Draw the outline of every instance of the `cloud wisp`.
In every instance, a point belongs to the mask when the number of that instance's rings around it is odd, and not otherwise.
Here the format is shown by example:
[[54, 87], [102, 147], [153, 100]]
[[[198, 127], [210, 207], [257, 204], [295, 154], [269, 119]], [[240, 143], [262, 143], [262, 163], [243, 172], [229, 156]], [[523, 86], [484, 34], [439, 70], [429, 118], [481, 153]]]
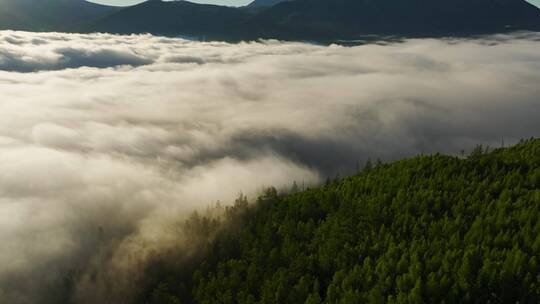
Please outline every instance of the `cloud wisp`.
[[[0, 218], [0, 302], [21, 303], [53, 302], [66, 295], [52, 291], [61, 287], [63, 275], [99, 258], [102, 243], [114, 243], [118, 251], [112, 255], [139, 254], [167, 246], [166, 227], [181, 215], [218, 200], [230, 202], [239, 191], [252, 195], [264, 186], [289, 186], [293, 180], [316, 183], [325, 177], [354, 170], [355, 163], [378, 157], [389, 160], [421, 153], [437, 152], [458, 153], [479, 143], [497, 146], [503, 137], [508, 144], [525, 137], [540, 135], [540, 35], [531, 33], [462, 40], [419, 39], [381, 45], [374, 44], [355, 47], [326, 46], [270, 41], [234, 44], [211, 42], [197, 42], [146, 35], [71, 34], [1, 31], [0, 36]], [[100, 303], [105, 295], [84, 303]]]

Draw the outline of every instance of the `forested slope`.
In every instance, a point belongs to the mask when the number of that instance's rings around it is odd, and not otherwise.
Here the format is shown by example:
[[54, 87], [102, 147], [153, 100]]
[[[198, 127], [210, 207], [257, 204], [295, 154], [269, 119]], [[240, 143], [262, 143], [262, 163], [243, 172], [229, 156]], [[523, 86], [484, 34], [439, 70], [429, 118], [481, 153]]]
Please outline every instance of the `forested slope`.
[[[313, 189], [288, 195], [279, 195], [271, 188], [250, 207], [243, 198], [227, 211], [230, 225], [221, 229], [206, 248], [206, 252], [189, 270], [162, 262], [161, 267], [154, 267], [148, 289], [141, 295], [140, 303], [514, 303], [539, 303], [540, 294], [540, 140], [528, 140], [508, 149], [499, 149], [488, 153], [479, 146], [469, 157], [421, 156], [392, 163], [369, 166], [362, 173]], [[197, 222], [204, 234], [218, 226], [214, 220], [197, 218]]]

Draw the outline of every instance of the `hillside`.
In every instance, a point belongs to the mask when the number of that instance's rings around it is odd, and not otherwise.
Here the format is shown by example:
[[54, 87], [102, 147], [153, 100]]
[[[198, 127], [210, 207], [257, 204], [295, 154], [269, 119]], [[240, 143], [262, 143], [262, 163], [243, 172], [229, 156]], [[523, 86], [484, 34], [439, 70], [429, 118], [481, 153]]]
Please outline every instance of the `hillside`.
[[195, 35], [219, 38], [239, 27], [239, 25], [246, 21], [249, 14], [245, 11], [240, 9], [215, 5], [210, 5], [198, 4], [185, 1], [179, 1], [165, 2], [158, 0], [152, 0], [130, 7], [125, 8], [111, 15], [109, 15], [95, 22], [88, 30], [97, 31], [121, 33], [148, 33], [170, 35]]
[[0, 0], [0, 29], [43, 31], [63, 30], [72, 31], [78, 28], [83, 24], [93, 21], [115, 11], [119, 10], [119, 8], [101, 5], [81, 0]]
[[408, 0], [404, 1], [388, 0], [369, 1], [347, 0], [296, 0], [282, 2], [266, 10], [250, 21], [246, 27], [257, 35], [266, 37], [281, 36], [291, 39], [335, 39], [339, 38], [352, 39], [367, 35], [396, 35], [417, 36], [464, 35], [483, 33], [489, 33], [521, 29], [536, 30], [540, 29], [540, 10], [528, 2], [521, 0], [458, 0], [454, 1], [436, 0]]
[[239, 199], [235, 207], [228, 209], [227, 228], [217, 228], [216, 220], [197, 217], [186, 225], [200, 240], [218, 230], [218, 235], [204, 247], [206, 253], [189, 266], [166, 259], [158, 260], [148, 270], [148, 288], [140, 297], [138, 303], [440, 303], [536, 303], [540, 300], [540, 188], [540, 140], [529, 140], [509, 149], [499, 149], [487, 154], [480, 146], [467, 159], [440, 155], [422, 156], [372, 167], [368, 164], [362, 173], [314, 189], [283, 196], [270, 189], [249, 208], [244, 198]]
[[174, 36], [181, 35], [195, 36], [202, 39], [213, 39], [234, 41], [264, 38], [274, 38], [286, 40], [312, 40], [326, 42], [361, 39], [372, 36], [464, 36], [477, 34], [496, 33], [514, 30], [540, 30], [540, 9], [523, 0], [364, 0], [257, 0], [246, 7], [237, 8], [214, 5], [197, 4], [186, 1], [172, 1], [150, 0], [134, 6], [122, 8], [99, 5], [82, 0], [0, 0], [0, 29], [47, 31], [133, 33], [149, 33]]
[[331, 41], [341, 39], [353, 40], [372, 35], [394, 35], [419, 37], [428, 36], [467, 35], [502, 32], [512, 30], [540, 30], [540, 9], [523, 0], [458, 0], [454, 1], [438, 0], [408, 0], [404, 1], [390, 0], [365, 1], [351, 0], [302, 0], [280, 1], [258, 0], [244, 8], [235, 8], [191, 3], [186, 1], [165, 2], [158, 0], [151, 0], [100, 19], [85, 29], [89, 31], [100, 31], [122, 33], [139, 33], [148, 32], [156, 34], [177, 35], [192, 35], [212, 39], [233, 40], [246, 40], [262, 38], [275, 38], [289, 40], [304, 40]]

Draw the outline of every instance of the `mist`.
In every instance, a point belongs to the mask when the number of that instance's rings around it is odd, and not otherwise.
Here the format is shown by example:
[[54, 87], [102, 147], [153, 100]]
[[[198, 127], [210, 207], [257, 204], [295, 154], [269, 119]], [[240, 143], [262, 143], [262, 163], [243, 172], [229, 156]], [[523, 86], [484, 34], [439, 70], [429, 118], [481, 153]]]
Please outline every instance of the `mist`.
[[[266, 41], [238, 43], [198, 42], [147, 35], [71, 34], [0, 31], [0, 241], [0, 303], [48, 303], [61, 297], [62, 278], [70, 271], [76, 271], [103, 258], [104, 247], [115, 271], [138, 271], [130, 261], [143, 263], [147, 256], [173, 246], [176, 240], [170, 228], [182, 218], [217, 201], [228, 204], [241, 192], [253, 199], [266, 185], [286, 189], [295, 181], [314, 186], [329, 177], [354, 173], [356, 164], [378, 158], [389, 161], [422, 153], [438, 152], [458, 155], [480, 144], [496, 147], [540, 134], [540, 34], [521, 33], [464, 39], [417, 39], [349, 47]], [[78, 294], [68, 295], [75, 303], [110, 303], [116, 286], [103, 288], [95, 298], [81, 297], [93, 286], [110, 284], [112, 282], [79, 282]]]

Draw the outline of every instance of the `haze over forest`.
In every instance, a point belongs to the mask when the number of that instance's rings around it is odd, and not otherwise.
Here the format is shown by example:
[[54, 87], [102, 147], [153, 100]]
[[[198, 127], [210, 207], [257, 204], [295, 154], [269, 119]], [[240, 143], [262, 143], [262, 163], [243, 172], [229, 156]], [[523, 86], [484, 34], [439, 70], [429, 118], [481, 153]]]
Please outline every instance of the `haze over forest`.
[[[476, 294], [511, 301], [539, 299], [540, 241], [532, 232], [539, 227], [533, 220], [539, 214], [538, 141], [531, 140], [512, 149], [492, 151], [540, 135], [540, 10], [520, 0], [478, 0], [484, 7], [465, 0], [450, 13], [440, 0], [427, 7], [401, 11], [383, 2], [379, 15], [355, 15], [364, 6], [344, 0], [342, 10], [325, 13], [326, 4], [335, 9], [334, 2], [303, 0], [265, 8], [242, 9], [153, 1], [123, 10], [76, 0], [27, 1], [0, 0], [0, 242], [0, 303], [20, 304], [175, 303], [215, 303], [219, 297], [229, 303], [336, 303], [340, 301], [411, 303], [450, 299], [448, 303], [472, 303]], [[466, 261], [485, 265], [455, 273], [446, 268]], [[447, 17], [420, 21], [407, 18], [433, 11]], [[247, 31], [221, 26], [229, 20], [253, 26]], [[379, 243], [361, 233], [368, 230], [387, 237]], [[419, 256], [430, 254], [426, 248], [436, 248], [431, 265]], [[401, 235], [411, 235], [411, 245], [394, 242]], [[396, 18], [387, 28], [381, 16]], [[253, 277], [254, 286], [239, 284]], [[446, 285], [427, 284], [446, 278]], [[403, 256], [408, 266], [396, 266]], [[260, 257], [272, 251], [274, 259]]]

